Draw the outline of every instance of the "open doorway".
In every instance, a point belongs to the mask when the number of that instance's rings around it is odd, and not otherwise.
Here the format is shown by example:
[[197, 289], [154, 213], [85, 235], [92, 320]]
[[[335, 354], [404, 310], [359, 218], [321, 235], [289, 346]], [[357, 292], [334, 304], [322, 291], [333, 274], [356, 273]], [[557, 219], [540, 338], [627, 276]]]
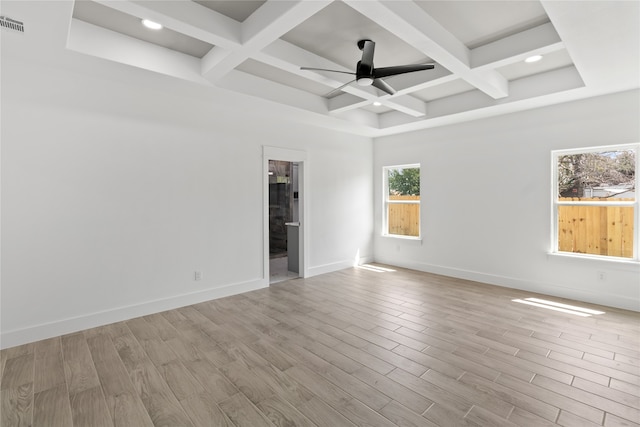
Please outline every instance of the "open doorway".
[[306, 156], [305, 152], [264, 146], [265, 185], [264, 189], [265, 211], [265, 261], [264, 265], [265, 277], [270, 284], [299, 277], [305, 277], [304, 236], [304, 177]]
[[300, 221], [299, 216], [299, 180], [298, 176], [299, 164], [295, 162], [276, 160], [269, 160], [269, 260], [270, 284], [294, 278], [299, 276], [298, 247]]

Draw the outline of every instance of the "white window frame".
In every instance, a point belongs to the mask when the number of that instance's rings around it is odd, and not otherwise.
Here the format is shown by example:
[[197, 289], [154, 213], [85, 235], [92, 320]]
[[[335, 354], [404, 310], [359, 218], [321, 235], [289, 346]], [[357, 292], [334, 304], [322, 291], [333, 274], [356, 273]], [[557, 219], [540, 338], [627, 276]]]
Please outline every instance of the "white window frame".
[[[551, 194], [552, 198], [551, 203], [552, 210], [551, 239], [551, 254], [558, 255], [570, 256], [578, 258], [589, 258], [607, 261], [626, 262], [636, 263], [640, 262], [639, 244], [640, 236], [640, 198], [638, 194], [640, 187], [640, 143], [634, 143], [632, 144], [627, 144], [581, 148], [573, 149], [555, 150], [551, 152], [552, 188]], [[558, 172], [558, 156], [587, 153], [596, 153], [610, 151], [625, 151], [627, 150], [635, 150], [636, 154], [635, 201], [617, 201], [613, 198], [608, 201], [603, 202], [589, 201], [559, 201]], [[604, 206], [625, 206], [634, 208], [634, 220], [633, 257], [631, 258], [594, 254], [587, 254], [559, 251], [559, 229], [558, 225], [559, 217], [559, 206]]]
[[[383, 203], [383, 213], [382, 236], [389, 237], [412, 240], [421, 240], [421, 227], [422, 223], [421, 218], [422, 214], [421, 199], [417, 200], [389, 200], [389, 184], [388, 180], [389, 170], [398, 169], [405, 169], [416, 168], [421, 170], [421, 166], [418, 162], [417, 164], [411, 164], [387, 166], [383, 166], [383, 186], [382, 184], [383, 195], [382, 199]], [[395, 234], [391, 234], [388, 232], [389, 228], [389, 204], [416, 204], [420, 206], [419, 210], [420, 216], [418, 219], [418, 236], [411, 236]], [[420, 181], [420, 187], [422, 187], [422, 178]]]

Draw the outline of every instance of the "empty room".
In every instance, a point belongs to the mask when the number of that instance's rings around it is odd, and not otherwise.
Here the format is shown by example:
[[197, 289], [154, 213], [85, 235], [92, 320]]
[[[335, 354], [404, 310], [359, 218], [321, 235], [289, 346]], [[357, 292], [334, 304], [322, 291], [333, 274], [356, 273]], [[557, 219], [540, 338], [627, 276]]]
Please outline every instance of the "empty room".
[[0, 169], [1, 175], [0, 426], [190, 426], [422, 426], [640, 426], [640, 93], [640, 1], [207, 0], [1, 0], [0, 5]]

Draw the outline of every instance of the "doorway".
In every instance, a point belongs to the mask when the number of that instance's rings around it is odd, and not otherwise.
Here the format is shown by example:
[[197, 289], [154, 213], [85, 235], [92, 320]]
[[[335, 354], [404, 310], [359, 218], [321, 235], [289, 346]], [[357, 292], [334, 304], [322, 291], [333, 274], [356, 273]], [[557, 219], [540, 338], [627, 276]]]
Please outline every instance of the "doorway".
[[299, 215], [299, 184], [298, 175], [299, 163], [277, 160], [269, 160], [269, 258], [270, 284], [299, 277], [298, 252], [299, 228], [300, 224]]
[[265, 278], [271, 284], [300, 277], [305, 277], [304, 238], [304, 152], [270, 147], [264, 147], [265, 177], [265, 249], [265, 260], [264, 264]]

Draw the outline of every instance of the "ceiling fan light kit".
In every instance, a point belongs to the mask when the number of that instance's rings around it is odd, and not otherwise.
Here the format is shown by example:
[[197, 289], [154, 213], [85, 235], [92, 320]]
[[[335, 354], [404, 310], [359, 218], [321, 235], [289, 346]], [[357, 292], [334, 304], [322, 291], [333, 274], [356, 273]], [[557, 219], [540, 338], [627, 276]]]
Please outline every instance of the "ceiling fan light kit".
[[[355, 75], [355, 81], [360, 86], [373, 86], [389, 95], [393, 95], [397, 92], [388, 84], [382, 78], [413, 72], [434, 69], [434, 64], [415, 64], [385, 67], [375, 69], [373, 61], [376, 43], [368, 39], [362, 39], [357, 42], [357, 46], [362, 52], [362, 58], [357, 64], [355, 73], [336, 70], [324, 69], [308, 67], [301, 67], [302, 70], [323, 71], [334, 72]], [[341, 89], [350, 83], [347, 83], [338, 89]]]

